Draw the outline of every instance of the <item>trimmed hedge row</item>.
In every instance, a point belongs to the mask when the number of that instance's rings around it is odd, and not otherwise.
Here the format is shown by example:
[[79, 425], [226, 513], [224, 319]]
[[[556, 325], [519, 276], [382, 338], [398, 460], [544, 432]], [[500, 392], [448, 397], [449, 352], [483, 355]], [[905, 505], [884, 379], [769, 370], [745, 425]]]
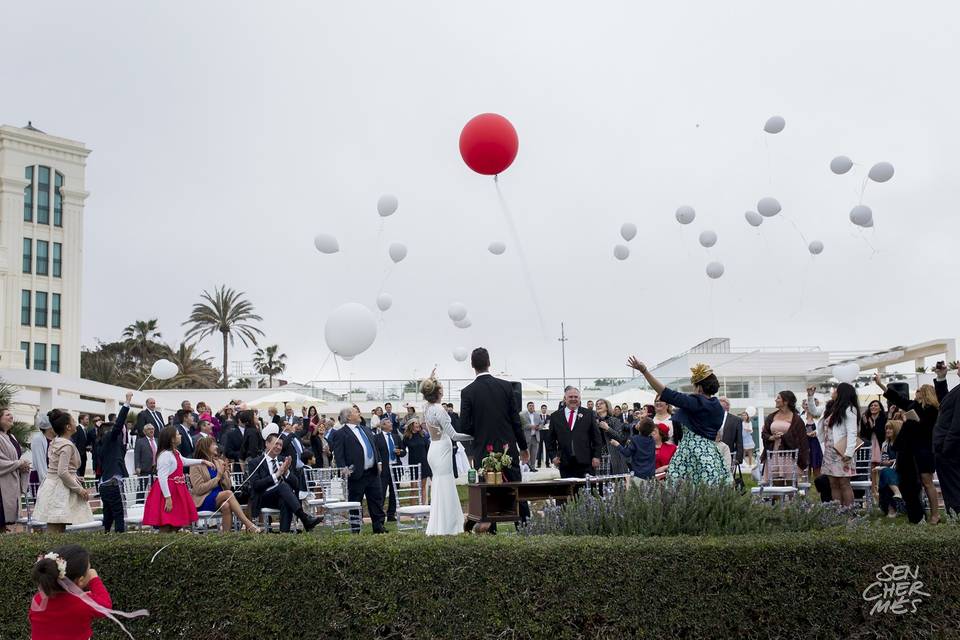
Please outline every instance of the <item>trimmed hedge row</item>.
[[[572, 638], [904, 638], [960, 638], [960, 527], [890, 527], [845, 531], [710, 538], [460, 536], [456, 538], [428, 538], [416, 535], [318, 537], [269, 535], [151, 535], [3, 536], [0, 546], [0, 639], [29, 638], [27, 615], [31, 595], [30, 569], [36, 555], [69, 541], [87, 546], [119, 610], [150, 608], [151, 617], [127, 623], [136, 638], [235, 640], [274, 638]], [[886, 564], [918, 566], [925, 596], [914, 614], [871, 613], [862, 593]], [[95, 622], [95, 638], [124, 638], [112, 622]], [[151, 565], [156, 550], [174, 541]]]

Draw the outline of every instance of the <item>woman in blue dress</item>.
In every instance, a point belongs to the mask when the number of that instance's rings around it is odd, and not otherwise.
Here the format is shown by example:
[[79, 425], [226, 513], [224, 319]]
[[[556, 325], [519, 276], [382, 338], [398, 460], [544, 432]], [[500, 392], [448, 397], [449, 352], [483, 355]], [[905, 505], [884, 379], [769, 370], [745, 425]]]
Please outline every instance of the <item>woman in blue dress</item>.
[[218, 445], [213, 437], [204, 437], [197, 443], [194, 454], [197, 458], [214, 463], [214, 469], [201, 464], [192, 466], [189, 473], [190, 489], [195, 506], [199, 512], [222, 512], [221, 530], [226, 533], [232, 530], [233, 517], [239, 519], [246, 532], [259, 533], [260, 529], [248, 518], [233, 491], [229, 462], [220, 456]]
[[715, 395], [719, 390], [719, 382], [710, 367], [704, 364], [699, 364], [692, 368], [690, 381], [694, 388], [693, 394], [681, 393], [666, 387], [635, 356], [628, 358], [628, 366], [640, 372], [663, 401], [676, 407], [672, 421], [682, 429], [682, 438], [667, 470], [667, 479], [688, 480], [698, 483], [717, 485], [731, 484], [731, 476], [715, 443], [717, 434], [725, 419], [725, 412]]

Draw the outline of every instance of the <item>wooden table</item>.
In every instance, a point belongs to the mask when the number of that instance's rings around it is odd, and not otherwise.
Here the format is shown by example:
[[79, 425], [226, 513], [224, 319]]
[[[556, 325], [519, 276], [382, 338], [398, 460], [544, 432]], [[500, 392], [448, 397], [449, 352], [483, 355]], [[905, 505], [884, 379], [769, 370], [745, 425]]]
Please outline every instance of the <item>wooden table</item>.
[[553, 499], [559, 502], [565, 502], [574, 496], [585, 481], [577, 479], [558, 480], [523, 482], [507, 482], [496, 484], [481, 483], [468, 485], [468, 520], [483, 525], [498, 522], [516, 522], [520, 520], [519, 505], [520, 501], [533, 501]]

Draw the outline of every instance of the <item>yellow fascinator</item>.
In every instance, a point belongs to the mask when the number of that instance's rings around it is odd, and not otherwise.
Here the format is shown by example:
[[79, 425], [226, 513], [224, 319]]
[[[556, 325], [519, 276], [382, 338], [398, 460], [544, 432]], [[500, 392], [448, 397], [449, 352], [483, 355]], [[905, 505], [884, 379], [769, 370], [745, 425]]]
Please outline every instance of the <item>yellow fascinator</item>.
[[695, 367], [691, 368], [691, 376], [690, 380], [692, 384], [697, 385], [705, 379], [713, 374], [713, 370], [708, 364], [698, 363]]

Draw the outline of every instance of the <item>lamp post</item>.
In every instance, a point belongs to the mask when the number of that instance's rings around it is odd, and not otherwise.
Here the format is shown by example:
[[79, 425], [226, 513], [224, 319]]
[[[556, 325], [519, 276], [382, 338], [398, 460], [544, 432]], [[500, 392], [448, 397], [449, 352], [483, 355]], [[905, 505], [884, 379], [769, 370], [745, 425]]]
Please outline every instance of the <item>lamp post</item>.
[[561, 343], [562, 363], [562, 373], [563, 387], [566, 388], [566, 380], [565, 357], [565, 342], [569, 340], [565, 336], [565, 331], [564, 324], [565, 323], [561, 322], [561, 337], [557, 339]]

